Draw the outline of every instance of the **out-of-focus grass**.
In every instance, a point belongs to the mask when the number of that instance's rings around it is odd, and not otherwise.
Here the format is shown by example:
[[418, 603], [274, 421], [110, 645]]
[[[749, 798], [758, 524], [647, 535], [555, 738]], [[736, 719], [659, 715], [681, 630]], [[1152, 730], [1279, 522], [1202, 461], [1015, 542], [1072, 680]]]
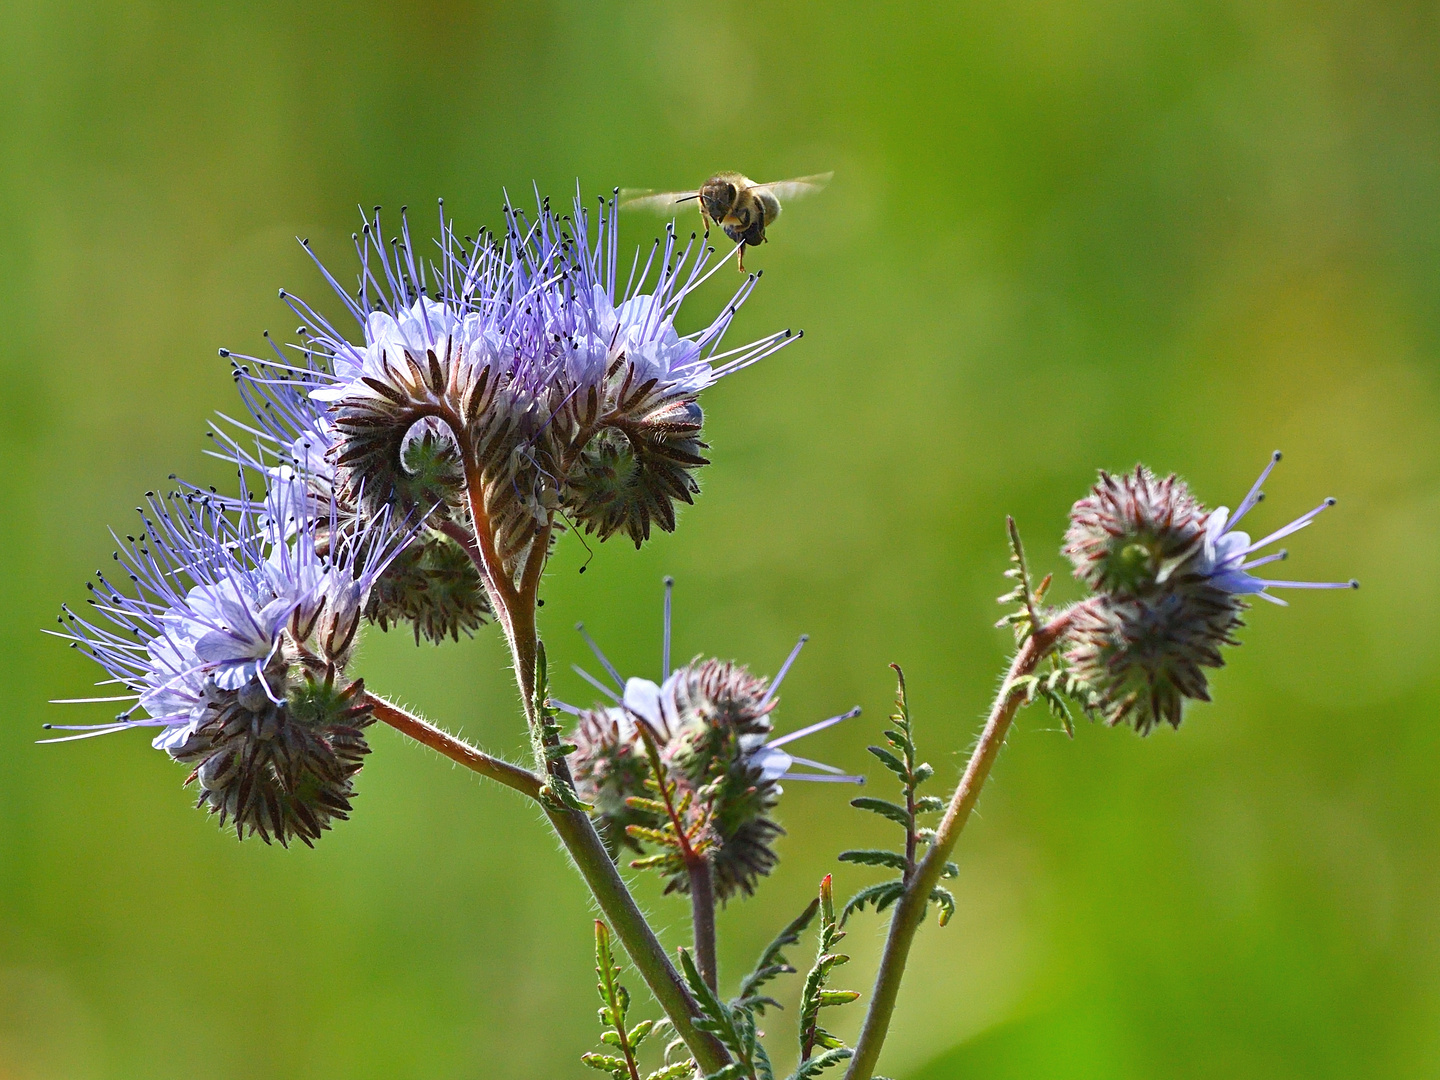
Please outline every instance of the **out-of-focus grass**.
[[[706, 395], [714, 464], [679, 533], [636, 551], [607, 543], [579, 578], [584, 551], [567, 539], [553, 564], [544, 623], [557, 664], [584, 657], [569, 625], [583, 617], [623, 669], [649, 672], [658, 662], [660, 575], [677, 575], [677, 656], [704, 650], [773, 671], [799, 631], [814, 637], [787, 686], [780, 721], [792, 726], [859, 701], [867, 716], [815, 739], [810, 754], [857, 769], [893, 694], [887, 661], [906, 664], [922, 743], [943, 777], [953, 776], [995, 682], [1007, 642], [994, 630], [1006, 512], [1018, 518], [1039, 566], [1056, 569], [1065, 511], [1100, 467], [1177, 469], [1208, 502], [1235, 502], [1275, 446], [1288, 451], [1257, 528], [1337, 494], [1341, 506], [1293, 543], [1295, 576], [1363, 579], [1359, 594], [1299, 595], [1290, 610], [1257, 609], [1211, 704], [1150, 739], [1083, 726], [1072, 743], [1040, 714], [1024, 716], [961, 849], [955, 921], [924, 933], [884, 1069], [913, 1077], [1421, 1077], [1440, 1069], [1436, 544], [1440, 523], [1440, 174], [1436, 16], [1427, 5], [1198, 2], [907, 6], [775, 3], [751, 12], [690, 3], [540, 4], [508, 10], [452, 4], [11, 4], [0, 40], [0, 374], [0, 644], [7, 706], [0, 730], [0, 1078], [526, 1077], [576, 1075], [594, 1034], [587, 898], [529, 807], [380, 731], [354, 817], [310, 853], [235, 844], [188, 807], [180, 770], [133, 737], [38, 749], [31, 740], [94, 672], [39, 631], [108, 553], [105, 526], [126, 527], [137, 495], [172, 473], [220, 477], [199, 438], [210, 410], [236, 408], [217, 346], [254, 351], [262, 329], [292, 330], [275, 288], [322, 296], [296, 234], [344, 270], [356, 205], [409, 203], [422, 227], [439, 195], [465, 230], [497, 222], [501, 194], [694, 184], [717, 167], [768, 178], [835, 168], [830, 191], [788, 213], [750, 261], [767, 272], [741, 328], [805, 327], [805, 341]], [[366, 681], [497, 749], [524, 746], [501, 650], [493, 638], [422, 651], [394, 633], [365, 642]], [[832, 788], [790, 785], [782, 867], [759, 896], [722, 913], [722, 966], [732, 977], [809, 895], [841, 846], [883, 836]], [[853, 924], [851, 984], [866, 989], [882, 929], [868, 916]], [[640, 887], [672, 944], [683, 940], [684, 905]], [[627, 237], [648, 244], [657, 222], [625, 219]], [[871, 878], [839, 868], [841, 891]]]

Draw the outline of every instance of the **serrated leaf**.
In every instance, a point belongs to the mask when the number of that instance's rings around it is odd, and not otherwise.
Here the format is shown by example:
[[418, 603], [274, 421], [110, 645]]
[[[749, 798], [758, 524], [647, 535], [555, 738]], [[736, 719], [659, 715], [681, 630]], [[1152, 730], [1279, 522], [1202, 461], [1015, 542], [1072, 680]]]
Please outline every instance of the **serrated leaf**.
[[839, 861], [865, 865], [889, 867], [904, 873], [908, 868], [904, 854], [878, 849], [853, 849], [842, 852], [838, 857]]
[[857, 808], [875, 813], [894, 821], [904, 827], [910, 827], [910, 817], [904, 806], [878, 798], [866, 796], [851, 799], [850, 805]]
[[866, 749], [879, 760], [887, 768], [898, 776], [903, 783], [908, 779], [909, 773], [903, 762], [892, 753], [882, 747], [870, 746]]
[[934, 769], [929, 763], [923, 763], [915, 767], [914, 774], [914, 781], [917, 786], [924, 783], [934, 775]]
[[830, 1049], [800, 1064], [787, 1080], [809, 1080], [828, 1068], [852, 1057], [854, 1053], [849, 1049], [842, 1046]]
[[946, 807], [946, 803], [944, 799], [934, 796], [923, 796], [916, 799], [915, 804], [917, 813], [930, 813], [943, 811]]
[[864, 908], [866, 904], [873, 904], [877, 913], [884, 911], [887, 907], [899, 900], [904, 895], [904, 882], [893, 880], [869, 886], [856, 893], [845, 905], [839, 917], [842, 924], [848, 920], [849, 915]]
[[688, 1080], [695, 1073], [695, 1065], [693, 1061], [683, 1061], [664, 1066], [648, 1074], [644, 1080]]

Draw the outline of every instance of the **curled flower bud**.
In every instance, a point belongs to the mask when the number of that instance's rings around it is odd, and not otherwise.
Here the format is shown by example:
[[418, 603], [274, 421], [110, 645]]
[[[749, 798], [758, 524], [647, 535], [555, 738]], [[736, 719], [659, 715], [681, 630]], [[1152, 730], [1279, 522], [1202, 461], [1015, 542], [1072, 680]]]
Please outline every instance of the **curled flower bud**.
[[1102, 471], [1090, 495], [1073, 505], [1064, 551], [1075, 565], [1075, 576], [1093, 590], [1137, 595], [1162, 582], [1197, 553], [1205, 541], [1205, 510], [1175, 474], [1160, 480], [1146, 467], [1137, 465], [1133, 472], [1116, 476]]
[[412, 625], [418, 644], [421, 637], [438, 645], [449, 638], [458, 641], [461, 634], [470, 635], [490, 617], [490, 610], [478, 572], [471, 558], [454, 540], [439, 534], [428, 534], [399, 553], [371, 590], [364, 616], [387, 631], [393, 623], [407, 622]]
[[638, 547], [649, 538], [652, 522], [664, 531], [673, 531], [676, 523], [674, 502], [690, 504], [700, 488], [691, 471], [710, 462], [701, 453], [707, 446], [698, 438], [704, 415], [695, 401], [673, 401], [636, 422], [605, 428], [588, 443], [568, 478], [568, 491], [577, 521], [604, 540], [622, 529]]
[[1193, 497], [1185, 483], [1173, 475], [1161, 480], [1143, 466], [1119, 478], [1103, 472], [1089, 495], [1074, 505], [1064, 551], [1075, 565], [1075, 576], [1096, 592], [1072, 611], [1066, 656], [1078, 680], [1089, 689], [1091, 706], [1110, 724], [1129, 723], [1142, 735], [1162, 721], [1178, 727], [1185, 699], [1210, 700], [1205, 670], [1224, 666], [1222, 647], [1236, 644], [1247, 594], [1284, 604], [1265, 590], [1281, 587], [1320, 589], [1356, 587], [1357, 583], [1292, 582], [1254, 577], [1248, 571], [1286, 557], [1285, 551], [1249, 558], [1259, 550], [1305, 527], [1335, 500], [1330, 500], [1254, 544], [1246, 533], [1233, 531], [1236, 523], [1264, 498], [1260, 487], [1280, 458], [1278, 451], [1232, 516], [1224, 506], [1210, 513]]
[[[577, 668], [583, 676], [615, 702], [588, 712], [557, 702], [557, 706], [579, 717], [571, 762], [581, 796], [594, 804], [603, 829], [619, 847], [618, 831], [637, 824], [652, 830], [662, 823], [646, 796], [646, 782], [654, 774], [638, 729], [642, 723], [656, 740], [665, 776], [687, 794], [687, 814], [705, 824], [705, 855], [710, 861], [716, 894], [721, 898], [752, 893], [759, 878], [770, 873], [777, 861], [772, 842], [785, 831], [771, 815], [782, 794], [782, 778], [831, 782], [864, 782], [831, 766], [791, 755], [780, 747], [859, 713], [857, 709], [772, 739], [776, 693], [806, 639], [797, 644], [772, 682], [733, 662], [697, 659], [677, 669], [670, 670], [670, 582], [667, 578], [662, 669], [669, 675], [659, 684], [640, 678], [623, 679], [587, 634], [587, 641], [616, 686], [615, 690]], [[688, 891], [689, 875], [680, 871], [667, 878], [667, 891]], [[796, 762], [819, 771], [805, 774], [790, 771]], [[628, 834], [629, 846], [642, 849], [634, 831]]]
[[370, 750], [362, 730], [372, 722], [360, 680], [341, 690], [306, 677], [278, 695], [272, 682], [286, 677], [283, 663], [236, 690], [222, 690], [212, 682], [207, 686], [202, 709], [186, 739], [170, 751], [175, 760], [196, 766], [185, 783], [199, 784], [198, 806], [218, 815], [222, 827], [232, 822], [238, 838], [258, 834], [268, 844], [272, 837], [286, 847], [293, 837], [311, 847], [333, 819], [348, 819], [354, 792], [352, 781]]

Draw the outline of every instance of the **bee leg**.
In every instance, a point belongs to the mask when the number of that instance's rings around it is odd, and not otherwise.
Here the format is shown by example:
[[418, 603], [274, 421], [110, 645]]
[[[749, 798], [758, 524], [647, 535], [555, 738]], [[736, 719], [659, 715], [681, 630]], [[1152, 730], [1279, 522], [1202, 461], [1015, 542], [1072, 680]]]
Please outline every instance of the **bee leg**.
[[743, 241], [738, 245], [738, 272], [745, 273], [744, 262], [744, 253], [746, 245]]

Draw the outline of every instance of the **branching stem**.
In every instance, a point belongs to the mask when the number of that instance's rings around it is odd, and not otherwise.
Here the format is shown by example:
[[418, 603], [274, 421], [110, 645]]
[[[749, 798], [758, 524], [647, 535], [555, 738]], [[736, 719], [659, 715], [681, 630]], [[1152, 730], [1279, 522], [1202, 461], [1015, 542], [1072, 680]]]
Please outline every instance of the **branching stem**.
[[534, 799], [538, 799], [542, 780], [529, 770], [485, 753], [383, 698], [367, 693], [366, 698], [376, 718], [463, 766], [497, 781]]
[[1015, 688], [1016, 680], [1032, 673], [1038, 664], [1053, 650], [1073, 615], [1068, 610], [1027, 637], [1016, 655], [959, 784], [936, 831], [935, 840], [919, 863], [893, 913], [870, 1004], [845, 1080], [871, 1080], [885, 1040], [913, 940], [926, 915], [931, 896], [988, 777], [1025, 693]]

